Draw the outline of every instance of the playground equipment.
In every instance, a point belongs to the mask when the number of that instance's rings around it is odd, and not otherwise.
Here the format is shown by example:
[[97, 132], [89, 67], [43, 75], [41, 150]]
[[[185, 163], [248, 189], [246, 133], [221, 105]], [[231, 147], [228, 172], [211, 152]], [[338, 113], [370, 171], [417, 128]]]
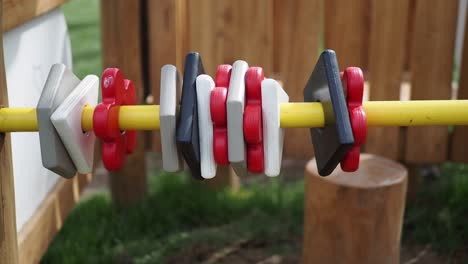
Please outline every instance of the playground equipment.
[[[304, 103], [289, 103], [289, 97], [277, 81], [265, 77], [261, 67], [249, 67], [246, 61], [237, 61], [232, 65], [219, 65], [215, 80], [205, 74], [201, 57], [193, 51], [186, 56], [183, 80], [174, 65], [164, 65], [161, 70], [161, 106], [149, 105], [137, 106], [135, 88], [131, 80], [127, 80], [119, 69], [109, 68], [104, 71], [101, 80], [102, 102], [97, 105], [99, 81], [97, 76], [89, 75], [81, 81], [61, 64], [53, 65], [36, 109], [26, 108], [0, 108], [0, 132], [39, 131], [43, 164], [47, 168], [68, 179], [78, 172], [84, 174], [92, 172], [93, 152], [96, 137], [102, 140], [102, 159], [107, 170], [119, 170], [124, 164], [126, 155], [134, 151], [136, 144], [136, 131], [160, 129], [162, 133], [162, 148], [163, 168], [169, 172], [181, 171], [185, 160], [193, 177], [198, 180], [215, 178], [217, 165], [229, 165], [232, 160], [238, 176], [250, 173], [278, 176], [280, 172], [285, 128], [310, 128], [316, 158], [306, 166], [306, 174], [312, 179], [306, 183], [306, 223], [314, 223], [305, 227], [304, 243], [314, 248], [303, 254], [304, 262], [317, 263], [333, 260], [335, 255], [356, 262], [366, 259], [370, 263], [384, 259], [397, 263], [399, 257], [399, 242], [407, 180], [407, 170], [397, 163], [373, 156], [364, 156], [361, 173], [351, 174], [360, 167], [360, 147], [365, 141], [368, 126], [468, 125], [468, 100], [388, 102], [363, 102], [364, 77], [360, 68], [350, 67], [340, 73], [334, 50], [326, 50], [321, 55], [304, 89]], [[355, 239], [350, 233], [355, 228], [367, 229], [383, 230], [366, 236], [364, 231], [357, 240], [371, 248], [375, 239], [381, 240], [376, 247], [363, 254], [349, 239]], [[382, 221], [377, 206], [384, 211], [386, 221]], [[367, 178], [376, 171], [382, 171], [371, 179]], [[336, 240], [334, 233], [347, 239]], [[351, 230], [342, 218], [354, 226]], [[364, 188], [366, 205], [362, 206]], [[331, 174], [330, 180], [320, 178]], [[358, 216], [366, 213], [365, 221]], [[329, 208], [336, 211], [322, 213]], [[337, 246], [343, 250], [331, 250]], [[335, 169], [340, 163], [341, 169]]]
[[[411, 60], [413, 68], [412, 83], [412, 99], [449, 99], [449, 78], [451, 81], [453, 52], [454, 22], [456, 18], [455, 1], [436, 5], [431, 2], [420, 1], [414, 10], [415, 32], [410, 32], [414, 49], [408, 54], [409, 46], [405, 45], [406, 25], [409, 21], [406, 1], [376, 1], [370, 10], [362, 1], [325, 1], [325, 16], [318, 1], [275, 1], [274, 9], [270, 7], [271, 2], [244, 2], [242, 12], [232, 8], [234, 2], [226, 1], [226, 8], [219, 12], [219, 6], [205, 2], [187, 1], [188, 22], [178, 17], [185, 10], [177, 8], [182, 1], [148, 1], [148, 8], [132, 8], [141, 1], [119, 1], [119, 6], [111, 1], [104, 1], [102, 22], [107, 30], [102, 30], [104, 46], [114, 48], [104, 49], [104, 65], [109, 66], [118, 65], [141, 89], [141, 57], [147, 58], [149, 53], [133, 52], [143, 46], [148, 46], [151, 51], [150, 71], [153, 81], [144, 84], [151, 86], [154, 94], [158, 94], [160, 85], [157, 72], [162, 67], [161, 63], [174, 63], [181, 69], [183, 54], [187, 51], [179, 48], [187, 46], [210, 56], [203, 59], [208, 70], [219, 63], [229, 61], [234, 57], [242, 57], [265, 67], [265, 72], [274, 72], [287, 86], [290, 97], [295, 101], [301, 101], [300, 92], [290, 88], [303, 86], [303, 71], [311, 70], [313, 61], [306, 58], [315, 58], [321, 32], [325, 32], [325, 46], [335, 48], [340, 56], [340, 65], [366, 65], [365, 58], [370, 58], [369, 65], [372, 100], [398, 100], [401, 69], [401, 64]], [[384, 102], [363, 102], [368, 126], [408, 126], [411, 120], [426, 124], [451, 124], [456, 122], [445, 119], [451, 114], [461, 124], [465, 123], [460, 113], [467, 104], [463, 101], [440, 101]], [[443, 127], [427, 128], [423, 132], [412, 127], [405, 145], [397, 144], [399, 137], [379, 134], [372, 142], [372, 130], [365, 149], [396, 159], [396, 153], [404, 152], [409, 153], [401, 161], [412, 162], [440, 162], [454, 157], [447, 155], [445, 137], [435, 132], [448, 129]], [[281, 127], [286, 128], [293, 122], [296, 127], [324, 126], [323, 105], [312, 103], [293, 104], [279, 104], [281, 111]], [[13, 228], [11, 209], [14, 205], [12, 181], [12, 171], [8, 167], [8, 135], [2, 155], [5, 165], [2, 184], [5, 188], [2, 214], [6, 220], [3, 225], [5, 233], [4, 242], [0, 248], [0, 255], [17, 255], [12, 249], [17, 240], [10, 239]], [[155, 129], [158, 115], [156, 106], [121, 106], [119, 112], [120, 126], [126, 129], [142, 126], [146, 129]], [[302, 146], [307, 142], [302, 135], [305, 130], [296, 129], [288, 131], [285, 147], [290, 158], [305, 158], [312, 154], [311, 148]], [[55, 228], [55, 214], [48, 209], [52, 218], [41, 217], [48, 225], [34, 223], [33, 234], [28, 245], [43, 246], [36, 254], [40, 257], [54, 233], [42, 231]], [[463, 161], [466, 131], [461, 127], [455, 130], [456, 140], [451, 141], [460, 152], [456, 161]], [[143, 193], [137, 184], [140, 173], [135, 173], [121, 185], [129, 187], [121, 193], [128, 197], [131, 191]], [[220, 34], [218, 30], [205, 30], [212, 25], [224, 27], [225, 51], [211, 54]], [[141, 38], [141, 14], [148, 12], [149, 38]], [[237, 22], [240, 16], [256, 16], [258, 23], [246, 27]], [[92, 130], [93, 107], [85, 107], [86, 125], [88, 131]], [[49, 200], [55, 206], [60, 198], [70, 208], [74, 205], [62, 196]], [[128, 114], [136, 114], [136, 120], [150, 121], [151, 125], [129, 121]], [[27, 113], [36, 125], [31, 130], [37, 130], [36, 112], [30, 108]], [[371, 25], [371, 42], [360, 33], [368, 34], [366, 25]], [[20, 257], [34, 254], [24, 254], [33, 246], [21, 247]], [[433, 117], [442, 114], [444, 121], [439, 119], [425, 120], [425, 114]], [[19, 18], [18, 13], [4, 10], [4, 14]], [[219, 18], [226, 14], [233, 15], [234, 19], [224, 20]], [[416, 112], [423, 113], [420, 120], [412, 119]], [[311, 252], [313, 247], [304, 243], [305, 252]], [[387, 131], [392, 130], [401, 131], [398, 127], [378, 129]], [[461, 89], [460, 98], [466, 98], [466, 89]], [[228, 134], [235, 130], [230, 126], [228, 117]], [[71, 187], [59, 193], [72, 193]], [[306, 217], [312, 214], [306, 206]], [[274, 12], [274, 25], [269, 14]], [[307, 196], [317, 190], [308, 189]], [[218, 167], [218, 176], [225, 167]], [[78, 176], [72, 181], [60, 181], [68, 183], [76, 182]], [[8, 104], [4, 94], [2, 104]], [[161, 118], [160, 130], [165, 127]], [[324, 17], [326, 27], [321, 29]], [[333, 175], [320, 180], [333, 179]], [[306, 177], [307, 184], [313, 177]], [[2, 262], [12, 263], [1, 257]], [[375, 151], [376, 147], [387, 151]], [[188, 38], [191, 44], [183, 43]], [[430, 76], [428, 72], [439, 72]], [[199, 38], [201, 28], [204, 34]], [[349, 199], [344, 199], [344, 203], [348, 204]], [[277, 49], [285, 51], [278, 54]], [[233, 64], [232, 80], [235, 68]], [[210, 14], [201, 16], [194, 14]]]
[[[319, 174], [327, 177], [340, 163], [342, 169], [349, 172], [357, 170], [359, 163], [359, 148], [365, 141], [367, 126], [468, 125], [468, 100], [441, 101], [375, 102], [362, 103], [364, 81], [361, 69], [354, 67], [348, 68], [340, 75], [335, 52], [328, 50], [322, 53], [304, 89], [304, 103], [288, 103], [288, 96], [277, 82], [271, 79], [265, 79], [261, 67], [245, 67], [247, 62], [239, 61], [234, 64], [234, 79], [231, 79], [232, 66], [222, 64], [217, 71], [215, 81], [205, 74], [199, 53], [189, 53], [186, 58], [183, 80], [180, 106], [176, 105], [180, 81], [175, 66], [163, 67], [161, 108], [153, 105], [135, 106], [135, 88], [132, 81], [125, 79], [121, 71], [114, 68], [105, 70], [101, 79], [102, 102], [94, 107], [97, 101], [98, 78], [91, 75], [80, 81], [62, 65], [58, 64], [52, 67], [37, 109], [13, 108], [0, 108], [0, 132], [39, 131], [43, 163], [45, 167], [67, 178], [79, 173], [91, 173], [93, 158], [94, 135], [103, 141], [102, 154], [105, 167], [109, 170], [118, 170], [123, 166], [126, 154], [132, 153], [136, 145], [136, 130], [149, 130], [160, 129], [166, 132], [162, 142], [164, 167], [168, 171], [181, 170], [181, 157], [185, 159], [194, 178], [198, 179], [213, 178], [216, 165], [228, 165], [231, 160], [238, 164], [237, 173], [242, 175], [248, 172], [273, 176], [279, 176], [282, 156], [284, 127], [310, 128]], [[228, 132], [230, 127], [237, 128], [236, 134]], [[177, 107], [180, 112], [176, 127], [177, 113]], [[241, 170], [243, 162], [247, 165]]]

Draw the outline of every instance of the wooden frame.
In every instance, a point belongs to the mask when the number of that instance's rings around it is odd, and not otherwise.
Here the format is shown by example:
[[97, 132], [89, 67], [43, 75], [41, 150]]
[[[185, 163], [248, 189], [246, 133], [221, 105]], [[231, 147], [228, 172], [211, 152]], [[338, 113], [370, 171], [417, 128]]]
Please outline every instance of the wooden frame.
[[[38, 263], [55, 236], [62, 226], [66, 217], [78, 201], [83, 190], [92, 178], [92, 174], [84, 175], [78, 175], [70, 180], [60, 179], [50, 191], [32, 217], [24, 225], [18, 234], [16, 228], [15, 198], [10, 135], [1, 133], [0, 140], [0, 198], [0, 245], [0, 263], [16, 264], [21, 263]], [[22, 24], [63, 4], [67, 0], [1, 0], [0, 5], [0, 26], [4, 32]], [[3, 34], [0, 34], [0, 105], [8, 108], [8, 99], [3, 54]]]
[[69, 0], [2, 0], [4, 13], [3, 22], [2, 26], [3, 32], [5, 32], [26, 22], [32, 19], [37, 16], [41, 15], [58, 7]]
[[[0, 198], [0, 235], [0, 259], [2, 263], [18, 264], [18, 248], [17, 243], [16, 220], [14, 183], [10, 134], [1, 134], [0, 141]], [[8, 107], [8, 99], [5, 67], [3, 53], [3, 33], [0, 36], [0, 105], [4, 107]], [[3, 9], [0, 5], [0, 25], [1, 27]]]
[[[101, 0], [101, 42], [103, 54], [102, 55], [103, 67], [119, 67], [126, 78], [132, 80], [135, 86], [137, 95], [137, 104], [143, 103], [143, 88], [145, 84], [143, 67], [145, 58], [143, 55], [142, 46], [143, 36], [142, 31], [142, 12], [143, 10], [142, 1], [114, 0]], [[110, 173], [109, 183], [112, 196], [113, 203], [117, 209], [123, 209], [139, 201], [145, 197], [147, 184], [146, 179], [146, 165], [144, 153], [144, 132], [138, 132], [137, 148], [134, 153], [127, 157], [125, 166], [118, 171]]]
[[18, 241], [19, 263], [38, 263], [46, 251], [49, 245], [62, 226], [66, 217], [80, 199], [81, 193], [86, 186], [92, 179], [92, 174], [86, 175], [77, 175], [73, 178], [69, 180], [64, 179], [60, 179], [49, 193], [35, 213], [22, 228], [18, 235]]
[[[24, 225], [17, 234], [16, 227], [16, 220], [14, 182], [12, 163], [11, 143], [9, 134], [0, 134], [0, 201], [0, 263], [38, 263], [55, 236], [62, 226], [68, 214], [79, 200], [82, 191], [91, 180], [93, 175], [78, 175], [69, 180], [61, 179], [53, 187], [29, 220]], [[141, 7], [138, 1], [126, 1], [111, 2], [103, 0], [101, 4], [116, 8], [103, 11], [101, 15], [105, 18], [101, 25], [103, 29], [103, 46], [114, 46], [113, 50], [105, 49], [103, 53], [104, 64], [109, 67], [116, 66], [122, 67], [127, 74], [127, 78], [134, 80], [141, 100], [143, 82], [141, 64], [142, 58], [134, 59], [137, 51], [141, 57], [140, 44], [141, 32], [133, 30], [141, 25], [140, 17]], [[144, 169], [143, 144], [139, 144], [138, 154], [130, 157], [125, 170], [114, 174], [110, 183], [114, 201], [119, 206], [129, 205], [145, 196], [146, 182], [146, 177]], [[63, 4], [67, 0], [0, 0], [0, 26], [4, 32], [18, 26]], [[0, 106], [8, 108], [8, 101], [6, 79], [3, 58], [3, 45], [2, 36], [0, 36]], [[119, 12], [126, 15], [132, 14], [131, 24], [128, 20], [120, 24], [115, 22], [119, 20], [114, 12]], [[128, 176], [135, 172], [134, 167], [139, 168], [137, 178]], [[118, 34], [120, 33], [135, 41], [129, 41]], [[127, 50], [125, 54], [120, 51]], [[2, 11], [5, 16], [1, 17]]]

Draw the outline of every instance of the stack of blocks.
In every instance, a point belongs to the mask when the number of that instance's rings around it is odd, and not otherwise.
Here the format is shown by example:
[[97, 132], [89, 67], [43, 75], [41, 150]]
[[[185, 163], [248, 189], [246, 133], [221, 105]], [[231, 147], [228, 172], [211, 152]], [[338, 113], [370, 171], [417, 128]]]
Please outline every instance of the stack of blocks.
[[[273, 177], [280, 175], [284, 136], [280, 115], [281, 104], [289, 101], [288, 95], [277, 81], [265, 77], [261, 67], [249, 67], [246, 61], [238, 60], [232, 65], [223, 64], [218, 67], [214, 80], [205, 73], [201, 57], [193, 51], [186, 56], [183, 78], [174, 65], [164, 65], [161, 70], [161, 86], [159, 119], [160, 123], [163, 164], [163, 169], [170, 172], [182, 171], [186, 162], [193, 177], [201, 180], [215, 178], [217, 166], [232, 166], [237, 175], [262, 174]], [[103, 141], [102, 147], [103, 163], [108, 170], [119, 170], [124, 164], [126, 155], [134, 151], [136, 144], [136, 131], [123, 131], [119, 125], [120, 106], [136, 104], [136, 92], [132, 81], [126, 79], [118, 68], [106, 68], [101, 79], [102, 102], [98, 104], [99, 77], [90, 74], [81, 81], [62, 64], [55, 64], [51, 69], [37, 107], [37, 113], [43, 165], [50, 170], [68, 179], [78, 172], [84, 174], [92, 172], [95, 137]], [[359, 149], [366, 137], [366, 118], [362, 106], [363, 75], [359, 68], [348, 68], [340, 75], [335, 53], [331, 51], [324, 51], [321, 56], [304, 90], [305, 102], [322, 102], [325, 124], [323, 128], [311, 129], [318, 169], [321, 175], [329, 175], [339, 163], [344, 170], [353, 171], [357, 169], [359, 162]], [[96, 106], [93, 115], [93, 130], [85, 133], [82, 128], [82, 114], [86, 106]], [[345, 85], [343, 90], [342, 79]]]

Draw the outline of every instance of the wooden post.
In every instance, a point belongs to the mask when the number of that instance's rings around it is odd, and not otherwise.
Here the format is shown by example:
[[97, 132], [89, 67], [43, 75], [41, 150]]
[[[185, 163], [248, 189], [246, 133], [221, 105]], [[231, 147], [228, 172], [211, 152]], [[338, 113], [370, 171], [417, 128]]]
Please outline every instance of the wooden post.
[[[468, 126], [457, 126], [454, 130], [452, 138], [451, 147], [451, 155], [450, 157], [452, 161], [459, 162], [468, 163], [468, 151], [466, 146], [468, 146]], [[457, 99], [468, 99], [468, 32], [468, 19], [466, 19], [465, 24], [465, 31], [463, 49], [459, 74], [460, 78], [459, 80], [458, 95]]]
[[[117, 67], [121, 69], [125, 77], [133, 81], [137, 90], [137, 103], [142, 103], [143, 89], [143, 58], [141, 48], [141, 15], [142, 13], [140, 1], [132, 1], [120, 0], [116, 1], [108, 0], [101, 0], [101, 24], [103, 59], [103, 67]], [[144, 133], [138, 133], [138, 145], [134, 154], [127, 156], [126, 165], [120, 171], [110, 173], [110, 186], [114, 203], [119, 208], [124, 208], [143, 199], [146, 193], [146, 165], [144, 151]]]
[[[12, 162], [11, 145], [10, 134], [0, 134], [0, 218], [0, 263], [18, 264], [18, 249], [16, 223], [15, 198], [14, 182]], [[8, 99], [3, 52], [3, 30], [0, 39], [0, 107], [8, 107]], [[2, 3], [0, 3], [0, 29], [2, 22]]]
[[207, 186], [213, 189], [218, 190], [228, 187], [230, 188], [232, 192], [236, 192], [239, 190], [240, 186], [240, 180], [233, 170], [232, 167], [228, 166], [218, 166], [217, 169], [217, 173], [216, 177], [212, 178], [213, 179], [206, 180], [202, 183], [206, 183]]
[[407, 181], [407, 170], [401, 165], [393, 161], [380, 157], [364, 153], [361, 157], [360, 169], [356, 172], [344, 173], [339, 167], [328, 177], [318, 176], [315, 160], [311, 160], [307, 165], [305, 171], [306, 182], [305, 191], [305, 214], [303, 256], [303, 263], [399, 263], [400, 242], [403, 219]]
[[[160, 77], [161, 67], [167, 64], [174, 64], [182, 74], [183, 70], [185, 55], [187, 53], [186, 42], [187, 19], [186, 10], [186, 0], [151, 0], [147, 2], [147, 8], [146, 12], [148, 33], [148, 56], [149, 60], [148, 64], [150, 73], [148, 77], [149, 84], [153, 98], [154, 104], [160, 104]], [[161, 154], [160, 131], [152, 131], [152, 149]]]

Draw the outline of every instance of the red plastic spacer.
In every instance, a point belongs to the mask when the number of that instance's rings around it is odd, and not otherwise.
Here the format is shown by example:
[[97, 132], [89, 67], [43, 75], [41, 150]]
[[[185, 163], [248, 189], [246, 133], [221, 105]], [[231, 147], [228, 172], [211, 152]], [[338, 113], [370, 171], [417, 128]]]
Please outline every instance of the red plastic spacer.
[[210, 113], [213, 124], [214, 122], [214, 127], [227, 127], [227, 112], [226, 105], [227, 101], [228, 89], [225, 88], [227, 87], [216, 87], [211, 91], [210, 98]]
[[254, 173], [263, 173], [264, 169], [263, 137], [262, 116], [262, 112], [261, 105], [262, 107], [261, 92], [261, 83], [264, 79], [264, 73], [262, 67], [250, 67], [247, 71], [245, 76], [246, 96], [246, 106], [244, 111], [243, 126], [247, 150], [247, 167], [249, 172]]
[[350, 172], [355, 171], [359, 168], [360, 154], [360, 146], [365, 143], [367, 132], [367, 123], [366, 116], [362, 104], [363, 100], [364, 80], [363, 74], [361, 69], [357, 67], [348, 67], [342, 75], [342, 81], [344, 89], [347, 91], [347, 103], [354, 140], [354, 144], [352, 148], [345, 156], [340, 164], [343, 171]]
[[261, 105], [255, 104], [250, 104], [245, 107], [244, 112], [243, 124], [245, 141], [249, 144], [253, 145], [256, 144], [261, 144], [263, 136], [262, 133], [262, 112]]
[[132, 153], [136, 146], [136, 131], [121, 131], [118, 122], [120, 105], [134, 105], [136, 102], [136, 90], [131, 80], [124, 80], [123, 76], [120, 70], [116, 68], [108, 68], [103, 73], [101, 81], [102, 97], [102, 102], [96, 106], [93, 116], [93, 128], [95, 135], [103, 141], [102, 146], [102, 157], [105, 168], [111, 171], [119, 170], [125, 162], [125, 157], [127, 153]]
[[264, 154], [263, 148], [263, 144], [254, 144], [256, 145], [252, 145], [248, 146], [247, 151], [247, 163], [249, 172], [258, 174], [259, 173], [263, 173], [264, 171], [264, 165], [263, 152]]
[[224, 87], [227, 89], [229, 88], [232, 66], [228, 64], [221, 64], [223, 65], [219, 65], [216, 72], [215, 81], [215, 86], [218, 87]]
[[213, 152], [214, 158], [216, 163], [222, 165], [227, 165], [229, 164], [228, 153], [228, 139], [227, 130], [222, 128], [218, 128], [213, 131]]
[[224, 64], [218, 66], [216, 73], [215, 82], [216, 87], [212, 91], [210, 97], [210, 113], [213, 124], [213, 154], [216, 163], [220, 165], [229, 165], [228, 152], [228, 145], [227, 122], [227, 111], [226, 107], [229, 83], [230, 81], [232, 66], [230, 65]]

